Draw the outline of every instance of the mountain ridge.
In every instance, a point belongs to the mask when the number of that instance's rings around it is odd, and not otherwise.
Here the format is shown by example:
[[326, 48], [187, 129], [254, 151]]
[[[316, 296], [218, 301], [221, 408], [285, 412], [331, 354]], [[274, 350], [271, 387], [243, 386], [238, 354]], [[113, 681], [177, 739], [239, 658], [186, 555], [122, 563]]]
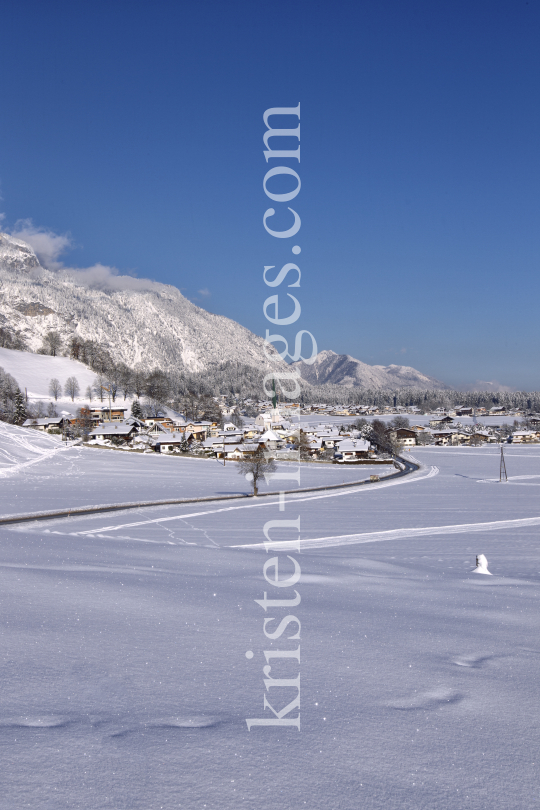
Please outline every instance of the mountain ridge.
[[450, 390], [450, 386], [411, 367], [395, 365], [383, 366], [377, 365], [371, 366], [348, 355], [340, 355], [330, 350], [324, 350], [319, 352], [313, 364], [309, 365], [301, 362], [294, 363], [293, 367], [297, 368], [303, 379], [312, 385], [332, 384], [347, 387], [355, 387], [368, 388], [391, 391], [396, 389], [413, 387], [428, 390]]
[[[29, 245], [6, 234], [0, 234], [0, 323], [20, 332], [31, 351], [38, 351], [42, 344], [44, 335], [51, 330], [58, 331], [65, 343], [75, 334], [86, 340], [94, 340], [109, 350], [114, 358], [132, 367], [139, 365], [147, 369], [158, 367], [168, 370], [199, 372], [228, 361], [266, 369], [286, 369], [286, 365], [272, 347], [265, 347], [263, 339], [229, 318], [207, 312], [186, 299], [177, 288], [157, 282], [146, 282], [143, 288], [135, 289], [110, 289], [86, 285], [67, 269], [50, 270], [43, 267]], [[269, 360], [265, 352], [274, 357]]]
[[[20, 333], [30, 351], [38, 352], [48, 331], [57, 331], [66, 345], [72, 337], [95, 341], [108, 350], [115, 361], [148, 371], [154, 368], [170, 371], [202, 372], [230, 361], [265, 371], [284, 371], [292, 369], [264, 339], [227, 317], [210, 313], [186, 299], [176, 287], [149, 280], [107, 275], [103, 266], [102, 282], [98, 265], [91, 273], [58, 266], [54, 269], [42, 266], [33, 248], [23, 240], [0, 232], [0, 325]], [[400, 366], [370, 366], [350, 356], [324, 350], [318, 354], [314, 364], [292, 363], [306, 383], [314, 385], [328, 384], [389, 390], [411, 387], [444, 390], [449, 386], [410, 367]]]

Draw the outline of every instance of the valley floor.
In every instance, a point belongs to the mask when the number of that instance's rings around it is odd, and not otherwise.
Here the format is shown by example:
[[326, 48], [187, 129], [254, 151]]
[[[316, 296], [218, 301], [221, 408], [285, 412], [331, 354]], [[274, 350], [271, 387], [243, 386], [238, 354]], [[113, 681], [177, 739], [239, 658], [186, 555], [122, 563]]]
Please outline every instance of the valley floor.
[[[1, 675], [0, 742], [2, 761], [0, 808], [142, 810], [178, 808], [297, 810], [474, 810], [536, 807], [540, 716], [537, 693], [540, 574], [540, 448], [507, 448], [508, 483], [499, 483], [499, 448], [427, 448], [414, 449], [423, 469], [407, 477], [370, 486], [287, 497], [282, 512], [277, 499], [163, 507], [7, 526], [0, 528]], [[194, 492], [205, 478], [211, 491], [243, 491], [240, 475], [205, 461], [121, 456], [121, 474], [110, 472], [108, 451], [71, 448], [21, 468], [31, 452], [13, 443], [1, 479], [1, 513], [54, 507], [79, 492], [84, 502], [101, 502], [109, 490], [115, 500], [133, 500], [134, 491]], [[298, 607], [264, 609], [254, 601], [278, 592], [263, 579], [263, 565], [271, 558], [260, 546], [266, 521], [301, 518], [301, 576], [294, 589], [280, 588], [279, 597], [288, 600], [295, 588], [302, 597]], [[273, 717], [263, 705], [264, 695], [277, 710], [286, 704], [279, 687], [265, 692], [264, 677], [294, 677], [301, 671], [301, 728], [246, 727], [246, 718]], [[294, 622], [278, 641], [264, 637], [263, 618], [280, 619], [289, 612], [301, 619], [301, 641], [285, 640], [298, 629]], [[306, 465], [301, 471], [301, 487], [334, 474], [364, 477], [364, 467], [347, 470]], [[272, 671], [263, 675], [264, 650], [294, 649], [301, 644], [301, 662], [271, 659]], [[471, 574], [478, 553], [485, 553], [493, 576]], [[272, 539], [293, 540], [297, 533], [272, 529]], [[293, 569], [282, 550], [281, 579]], [[126, 490], [117, 494], [123, 476]]]

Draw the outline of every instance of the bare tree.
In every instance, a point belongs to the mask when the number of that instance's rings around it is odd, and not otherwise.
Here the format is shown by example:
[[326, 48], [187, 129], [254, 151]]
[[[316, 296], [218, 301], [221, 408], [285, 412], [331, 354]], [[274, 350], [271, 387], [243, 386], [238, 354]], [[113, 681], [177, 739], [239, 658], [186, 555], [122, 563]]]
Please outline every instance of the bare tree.
[[133, 392], [133, 373], [129, 367], [126, 364], [122, 363], [117, 367], [118, 377], [118, 385], [123, 395], [124, 401]]
[[85, 396], [89, 401], [91, 403], [93, 395], [93, 391], [91, 386], [89, 384], [86, 389]]
[[145, 392], [148, 397], [163, 403], [169, 399], [170, 393], [170, 383], [166, 374], [159, 369], [155, 369], [146, 377], [146, 383]]
[[264, 476], [277, 470], [277, 467], [274, 459], [266, 457], [263, 451], [260, 449], [250, 458], [240, 461], [238, 465], [238, 473], [250, 481], [253, 489], [253, 496], [257, 496], [258, 492], [258, 483]]
[[62, 387], [58, 379], [52, 378], [49, 384], [49, 395], [53, 397], [57, 402], [58, 397], [62, 395]]
[[62, 342], [61, 338], [58, 332], [54, 331], [50, 331], [44, 336], [43, 343], [43, 347], [46, 352], [47, 353], [55, 357], [57, 353], [60, 348], [61, 348]]
[[132, 378], [133, 390], [135, 392], [137, 399], [141, 398], [145, 390], [146, 382], [146, 375], [143, 369], [139, 367], [136, 367], [133, 372]]
[[78, 382], [76, 378], [74, 376], [67, 378], [64, 388], [65, 393], [74, 401], [74, 398], [78, 395], [80, 391], [80, 387]]
[[431, 432], [426, 430], [416, 432], [416, 443], [421, 446], [429, 445], [433, 443], [434, 440]]
[[89, 434], [93, 427], [93, 422], [90, 410], [87, 405], [77, 410], [77, 418], [75, 424], [75, 429], [77, 434], [83, 437], [85, 441], [88, 439]]
[[410, 428], [410, 424], [409, 419], [403, 416], [398, 415], [389, 423], [389, 427], [394, 429], [405, 428]]
[[103, 402], [104, 396], [106, 392], [106, 381], [103, 375], [99, 374], [96, 378], [94, 385], [94, 391], [97, 397], [99, 397], [100, 401]]
[[120, 375], [119, 370], [117, 366], [112, 365], [112, 366], [108, 368], [105, 375], [107, 390], [113, 402], [115, 401], [119, 386], [119, 379]]

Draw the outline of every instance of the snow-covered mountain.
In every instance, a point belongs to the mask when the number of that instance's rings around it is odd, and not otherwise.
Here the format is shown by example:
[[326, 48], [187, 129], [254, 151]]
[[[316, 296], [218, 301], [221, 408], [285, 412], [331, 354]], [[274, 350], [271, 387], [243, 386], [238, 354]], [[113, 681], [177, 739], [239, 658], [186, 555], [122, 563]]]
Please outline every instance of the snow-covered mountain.
[[[86, 340], [97, 341], [109, 349], [113, 357], [132, 367], [139, 364], [148, 369], [203, 371], [213, 365], [233, 361], [263, 369], [270, 365], [263, 348], [264, 340], [237, 323], [225, 317], [209, 313], [189, 301], [174, 286], [126, 277], [116, 277], [116, 289], [109, 284], [99, 284], [99, 278], [85, 281], [84, 275], [64, 269], [50, 270], [42, 267], [33, 249], [25, 242], [5, 234], [0, 234], [0, 326], [8, 326], [21, 332], [30, 350], [37, 351], [42, 345], [44, 335], [51, 330], [58, 331], [65, 342], [75, 334]], [[275, 367], [285, 367], [285, 363], [276, 354]]]
[[391, 390], [413, 387], [429, 390], [450, 389], [448, 385], [432, 377], [423, 374], [412, 367], [396, 365], [382, 366], [378, 365], [370, 366], [348, 355], [339, 355], [332, 351], [326, 350], [320, 352], [312, 366], [299, 362], [294, 364], [298, 369], [303, 378], [312, 385], [333, 384], [350, 387], [357, 387], [386, 390]]
[[[66, 268], [48, 269], [41, 265], [32, 247], [13, 236], [0, 233], [0, 324], [20, 332], [30, 350], [36, 352], [42, 345], [44, 335], [51, 330], [58, 331], [66, 344], [73, 335], [97, 342], [108, 348], [114, 358], [132, 367], [139, 364], [146, 369], [181, 370], [200, 372], [227, 360], [262, 369], [270, 368], [264, 349], [264, 340], [231, 319], [210, 313], [187, 300], [176, 287], [156, 282], [103, 273], [100, 279], [99, 265], [90, 276]], [[338, 355], [331, 351], [321, 351], [313, 365], [295, 364], [304, 380], [312, 384], [332, 384], [388, 390], [409, 387], [428, 389], [446, 389], [445, 384], [412, 368], [403, 366], [370, 366], [347, 355]], [[286, 365], [276, 353], [272, 367], [286, 369]]]

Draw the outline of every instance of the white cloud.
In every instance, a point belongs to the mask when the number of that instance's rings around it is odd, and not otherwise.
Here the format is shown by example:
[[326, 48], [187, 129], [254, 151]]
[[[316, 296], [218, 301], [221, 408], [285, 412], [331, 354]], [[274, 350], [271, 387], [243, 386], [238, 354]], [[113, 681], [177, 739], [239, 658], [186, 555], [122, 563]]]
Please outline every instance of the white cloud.
[[[78, 284], [99, 289], [149, 291], [158, 289], [161, 285], [148, 279], [141, 279], [127, 275], [121, 275], [116, 268], [99, 263], [87, 268], [75, 268], [67, 266], [58, 258], [73, 245], [69, 234], [57, 234], [45, 228], [35, 226], [31, 219], [18, 220], [10, 231], [10, 235], [27, 243], [33, 248], [42, 266], [52, 271], [62, 271], [70, 275]], [[0, 215], [1, 222], [5, 215]]]
[[198, 292], [201, 296], [206, 297], [211, 295], [210, 290], [209, 292], [208, 288], [204, 288], [199, 290], [198, 291]]
[[49, 269], [55, 270], [63, 267], [63, 263], [58, 261], [58, 257], [72, 244], [71, 239], [68, 234], [57, 234], [45, 228], [35, 226], [30, 218], [23, 220], [18, 220], [10, 231], [10, 235], [25, 242], [31, 246], [35, 252], [41, 264], [45, 267]]
[[124, 275], [120, 275], [117, 269], [99, 263], [88, 268], [73, 268], [63, 267], [64, 272], [68, 273], [73, 277], [76, 282], [82, 285], [99, 289], [148, 291], [157, 290], [163, 285], [148, 279], [140, 279], [132, 276]]

